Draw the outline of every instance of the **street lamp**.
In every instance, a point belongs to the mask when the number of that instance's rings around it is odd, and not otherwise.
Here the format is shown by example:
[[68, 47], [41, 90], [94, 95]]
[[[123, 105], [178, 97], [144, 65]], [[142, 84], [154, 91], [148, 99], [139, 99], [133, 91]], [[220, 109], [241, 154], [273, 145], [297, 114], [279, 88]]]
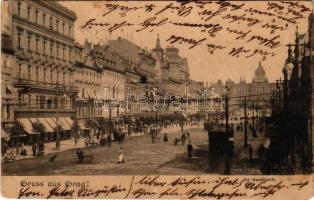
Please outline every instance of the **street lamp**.
[[[57, 93], [57, 100], [56, 104], [57, 108], [56, 115], [57, 113], [56, 118], [56, 146], [56, 150], [60, 150], [60, 140], [59, 125], [59, 110], [60, 98], [59, 100], [60, 95], [59, 90], [63, 91], [61, 90], [65, 88], [61, 87], [60, 89], [58, 81], [56, 85]], [[66, 97], [66, 94], [64, 94], [60, 96], [65, 97]], [[63, 92], [65, 92], [64, 90]]]

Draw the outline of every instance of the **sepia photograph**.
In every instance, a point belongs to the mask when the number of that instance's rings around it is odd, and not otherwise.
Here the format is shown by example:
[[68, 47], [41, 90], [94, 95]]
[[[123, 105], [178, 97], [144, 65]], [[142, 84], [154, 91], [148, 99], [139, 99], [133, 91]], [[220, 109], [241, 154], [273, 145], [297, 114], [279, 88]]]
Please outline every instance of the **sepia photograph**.
[[[171, 198], [181, 199], [214, 198], [220, 199], [243, 198], [259, 199], [273, 196], [277, 192], [286, 195], [286, 199], [298, 198], [285, 192], [292, 188], [301, 193], [302, 188], [314, 195], [312, 189], [313, 158], [314, 106], [314, 17], [312, 1], [99, 1], [3, 0], [1, 4], [1, 162], [2, 185], [8, 184], [1, 194], [10, 187], [17, 191], [12, 198]], [[118, 183], [96, 192], [86, 191], [91, 181], [84, 181], [83, 176], [92, 176], [98, 185], [101, 176], [106, 183]], [[141, 188], [134, 190], [136, 185], [161, 188], [168, 184], [174, 187], [158, 193]], [[181, 194], [181, 187], [206, 187], [200, 185], [216, 183], [212, 190], [190, 189]], [[37, 186], [56, 187], [47, 194], [34, 191]], [[216, 193], [223, 183], [227, 187], [235, 186], [226, 193]], [[60, 180], [70, 176], [78, 177], [78, 182]], [[124, 186], [124, 177], [130, 185]], [[281, 180], [298, 181], [285, 183]], [[57, 180], [54, 185], [49, 179]], [[127, 195], [116, 196], [120, 192]], [[235, 188], [245, 187], [244, 191]], [[60, 183], [65, 189], [59, 189]]]

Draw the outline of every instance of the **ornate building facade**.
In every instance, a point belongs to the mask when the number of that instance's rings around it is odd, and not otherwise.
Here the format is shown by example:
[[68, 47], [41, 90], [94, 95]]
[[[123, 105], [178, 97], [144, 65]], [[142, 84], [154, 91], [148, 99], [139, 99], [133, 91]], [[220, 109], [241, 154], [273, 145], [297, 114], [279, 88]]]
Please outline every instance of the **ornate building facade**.
[[73, 83], [73, 71], [74, 55], [73, 50], [75, 45], [74, 40], [74, 23], [76, 19], [75, 13], [55, 2], [49, 1], [11, 1], [10, 4], [12, 13], [11, 17], [12, 21], [12, 46], [14, 50], [14, 64], [10, 64], [14, 88], [11, 92], [15, 99], [14, 114], [14, 120], [21, 123], [28, 134], [33, 134], [32, 123], [39, 122], [44, 125], [47, 132], [54, 132], [54, 129], [58, 124], [64, 127], [64, 130], [70, 130], [72, 122], [71, 117], [76, 116], [75, 105], [75, 101], [77, 90]]
[[155, 48], [152, 50], [154, 58], [157, 60], [156, 69], [157, 67], [157, 79], [159, 87], [162, 93], [172, 96], [184, 97], [185, 95], [189, 93], [190, 76], [189, 71], [188, 63], [186, 58], [182, 58], [179, 54], [179, 49], [173, 47], [161, 48], [160, 40], [158, 35]]
[[314, 109], [314, 97], [313, 93], [314, 77], [313, 73], [314, 69], [313, 61], [314, 55], [313, 49], [314, 42], [313, 38], [314, 32], [314, 15], [312, 12], [309, 17], [309, 28], [307, 33], [300, 34], [297, 29], [295, 36], [295, 40], [293, 44], [288, 44], [288, 53], [285, 65], [283, 68], [284, 79], [282, 85], [282, 90], [277, 90], [273, 100], [274, 104], [273, 109], [273, 118], [276, 129], [271, 136], [271, 143], [270, 147], [271, 155], [270, 159], [274, 162], [278, 160], [282, 161], [292, 157], [294, 158], [294, 166], [290, 166], [298, 173], [313, 173], [313, 139], [314, 123], [313, 119]]

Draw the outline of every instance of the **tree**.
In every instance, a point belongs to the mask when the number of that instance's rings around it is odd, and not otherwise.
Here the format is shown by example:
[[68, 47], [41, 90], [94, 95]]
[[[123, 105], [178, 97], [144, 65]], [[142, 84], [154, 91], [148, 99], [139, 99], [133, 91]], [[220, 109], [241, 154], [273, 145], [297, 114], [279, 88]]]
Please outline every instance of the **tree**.
[[45, 127], [41, 122], [37, 121], [32, 125], [33, 127], [33, 132], [36, 132], [40, 134], [40, 140], [44, 141], [46, 132], [46, 128]]
[[77, 138], [78, 140], [79, 136], [80, 127], [77, 120], [74, 120], [74, 121], [71, 128], [72, 134], [76, 140]]
[[95, 130], [97, 127], [97, 125], [95, 121], [90, 119], [88, 119], [85, 124], [85, 125], [89, 130], [89, 141], [91, 138], [91, 130], [93, 130], [95, 134]]
[[21, 123], [17, 122], [15, 122], [13, 126], [12, 126], [10, 130], [11, 136], [13, 139], [14, 137], [14, 145], [16, 145], [18, 141], [18, 138], [24, 134], [26, 133], [26, 132], [23, 125]]
[[107, 131], [105, 131], [106, 129], [106, 122], [104, 118], [100, 118], [98, 121], [98, 129], [102, 135]]

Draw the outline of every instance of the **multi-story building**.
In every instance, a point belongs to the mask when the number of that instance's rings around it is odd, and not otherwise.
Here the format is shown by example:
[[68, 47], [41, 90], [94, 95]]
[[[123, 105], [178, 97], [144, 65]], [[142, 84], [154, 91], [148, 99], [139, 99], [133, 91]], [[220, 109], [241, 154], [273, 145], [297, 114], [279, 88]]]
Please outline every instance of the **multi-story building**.
[[[145, 110], [148, 111], [152, 109], [151, 104], [148, 109], [140, 103], [144, 96], [151, 97], [154, 95], [154, 89], [156, 89], [155, 79], [157, 70], [155, 69], [156, 61], [152, 54], [148, 51], [125, 39], [119, 37], [117, 40], [111, 40], [109, 44], [109, 48], [113, 51], [117, 53], [124, 58], [127, 63], [126, 68], [125, 66], [126, 72], [126, 85], [125, 83], [126, 98], [131, 96], [131, 101], [129, 101], [130, 105], [127, 106], [132, 109], [127, 114], [139, 114], [148, 116], [153, 114], [150, 112], [145, 112]], [[136, 95], [135, 100], [132, 96]]]
[[75, 117], [76, 113], [74, 107], [77, 90], [73, 84], [73, 67], [74, 55], [73, 50], [75, 46], [74, 39], [74, 23], [77, 17], [75, 13], [53, 1], [10, 1], [12, 8], [12, 32], [13, 46], [15, 53], [15, 65], [13, 71], [13, 85], [16, 89], [17, 104], [19, 104], [14, 109], [14, 119], [21, 123], [28, 134], [32, 134], [32, 124], [36, 122], [42, 123], [45, 127], [47, 132], [55, 132], [54, 128], [59, 124], [66, 130], [70, 130], [72, 122], [71, 117]]
[[[236, 83], [229, 79], [226, 82], [226, 89], [230, 98], [230, 105], [236, 107], [243, 107], [246, 100], [246, 102], [248, 107], [252, 108], [259, 110], [263, 109], [266, 113], [266, 109], [270, 107], [270, 102], [273, 90], [276, 89], [276, 83], [269, 82], [264, 69], [260, 61], [259, 64], [255, 71], [254, 77], [251, 83], [247, 83], [244, 78], [241, 77], [239, 83]], [[221, 92], [222, 84], [216, 84], [214, 89]], [[221, 96], [224, 95], [223, 92], [222, 92]]]
[[313, 51], [314, 41], [313, 37], [314, 33], [314, 15], [312, 12], [309, 17], [309, 27], [308, 32], [301, 34], [296, 31], [294, 44], [288, 44], [288, 54], [285, 65], [283, 68], [284, 79], [282, 85], [276, 91], [273, 100], [273, 122], [276, 128], [274, 132], [271, 136], [270, 151], [270, 161], [274, 163], [282, 164], [281, 161], [288, 160], [293, 163], [290, 167], [295, 170], [296, 173], [313, 173], [313, 133], [314, 129], [313, 122], [314, 105], [313, 84], [314, 86], [313, 63], [314, 53]]
[[2, 93], [1, 98], [1, 124], [2, 130], [1, 128], [2, 135], [1, 133], [2, 138], [9, 139], [9, 129], [14, 121], [14, 108], [17, 103], [17, 97], [15, 89], [13, 87], [13, 79], [15, 75], [14, 72], [15, 65], [14, 52], [12, 40], [12, 4], [8, 1], [4, 1], [1, 5], [2, 12], [1, 13], [1, 17], [2, 21], [1, 26], [1, 40], [2, 38], [1, 45], [2, 43], [1, 50], [1, 81], [2, 79], [1, 85], [1, 89]]
[[125, 80], [125, 62], [121, 56], [110, 50], [110, 47], [106, 45], [92, 45], [91, 43], [85, 42], [84, 46], [77, 45], [76, 58], [77, 58], [75, 68], [75, 83], [79, 88], [78, 96], [76, 104], [78, 122], [82, 130], [87, 128], [85, 126], [87, 119], [96, 120], [102, 118], [109, 119], [109, 117], [113, 119], [117, 118], [123, 114], [124, 110], [124, 102], [125, 98], [124, 94]]
[[165, 49], [161, 48], [160, 40], [157, 36], [156, 47], [152, 50], [154, 58], [157, 60], [156, 67], [157, 75], [157, 80], [159, 80], [159, 89], [165, 94], [169, 96], [176, 96], [180, 98], [184, 98], [189, 92], [190, 77], [188, 63], [186, 58], [182, 58], [179, 54], [179, 49], [172, 47], [168, 47]]

